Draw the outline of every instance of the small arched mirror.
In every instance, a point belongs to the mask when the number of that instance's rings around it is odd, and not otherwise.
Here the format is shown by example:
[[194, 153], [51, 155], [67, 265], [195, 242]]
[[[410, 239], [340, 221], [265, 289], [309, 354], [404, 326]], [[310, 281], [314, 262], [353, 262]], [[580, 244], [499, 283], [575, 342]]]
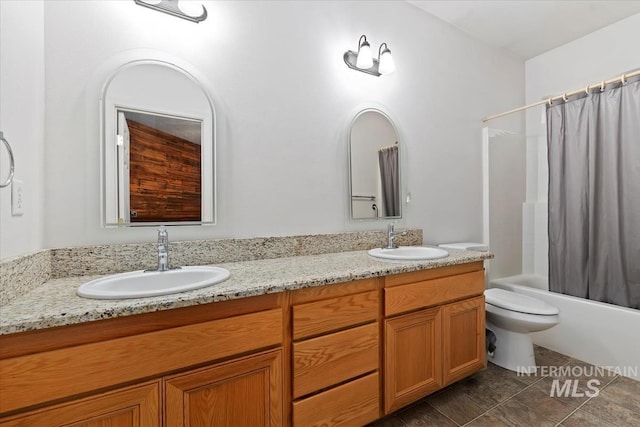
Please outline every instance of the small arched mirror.
[[350, 204], [351, 218], [355, 220], [370, 219], [382, 219], [401, 218], [401, 189], [400, 185], [401, 175], [400, 147], [396, 127], [388, 116], [380, 110], [371, 108], [360, 111], [352, 121], [349, 132], [350, 188]]
[[101, 94], [102, 120], [103, 198], [103, 225], [108, 226], [154, 226], [158, 224], [178, 224], [182, 225], [215, 223], [215, 114], [211, 97], [193, 75], [181, 68], [167, 62], [152, 60], [140, 60], [128, 63], [116, 70], [105, 83]]

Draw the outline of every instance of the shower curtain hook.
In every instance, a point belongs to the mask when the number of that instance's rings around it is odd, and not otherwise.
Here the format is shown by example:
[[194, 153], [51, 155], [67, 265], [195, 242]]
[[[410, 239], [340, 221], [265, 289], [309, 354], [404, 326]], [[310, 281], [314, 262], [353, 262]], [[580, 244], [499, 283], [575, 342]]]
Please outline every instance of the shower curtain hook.
[[605, 81], [602, 81], [600, 85], [600, 92], [603, 92], [605, 88]]
[[623, 73], [621, 76], [621, 84], [624, 85], [627, 83], [626, 78], [626, 74]]
[[590, 91], [590, 87], [588, 84], [585, 88], [585, 92], [588, 97], [590, 94], [589, 89]]
[[563, 102], [568, 102], [568, 98], [566, 93], [563, 93], [562, 98], [565, 101]]
[[548, 106], [552, 106], [552, 97], [551, 97], [549, 99], [548, 97], [547, 103], [548, 101]]

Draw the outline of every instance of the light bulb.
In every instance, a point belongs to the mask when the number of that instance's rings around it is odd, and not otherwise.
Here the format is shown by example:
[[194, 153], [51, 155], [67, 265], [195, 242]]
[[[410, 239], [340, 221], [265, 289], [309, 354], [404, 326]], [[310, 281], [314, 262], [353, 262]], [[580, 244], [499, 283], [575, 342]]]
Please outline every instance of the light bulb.
[[365, 39], [360, 46], [357, 56], [356, 65], [358, 68], [365, 69], [370, 69], [373, 65], [373, 60], [369, 43]]
[[203, 6], [200, 2], [196, 1], [180, 0], [178, 4], [179, 9], [186, 15], [194, 18], [199, 17], [203, 14], [204, 10]]
[[381, 53], [379, 59], [379, 66], [378, 71], [382, 74], [390, 74], [395, 70], [395, 66], [393, 58], [390, 51], [385, 45], [385, 49]]

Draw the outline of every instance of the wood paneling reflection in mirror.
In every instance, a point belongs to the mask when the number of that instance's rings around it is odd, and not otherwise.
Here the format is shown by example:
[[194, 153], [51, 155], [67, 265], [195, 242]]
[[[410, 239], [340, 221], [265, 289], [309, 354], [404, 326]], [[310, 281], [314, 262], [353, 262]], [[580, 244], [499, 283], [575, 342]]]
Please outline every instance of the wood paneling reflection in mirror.
[[130, 199], [131, 222], [190, 221], [201, 221], [201, 146], [180, 138], [129, 119], [127, 119], [130, 135], [130, 181], [129, 185]]
[[106, 80], [101, 90], [101, 168], [102, 226], [112, 227], [216, 224], [216, 172], [215, 168], [216, 132], [214, 104], [208, 89], [196, 78], [197, 70], [187, 69], [165, 60], [138, 59], [121, 64]]

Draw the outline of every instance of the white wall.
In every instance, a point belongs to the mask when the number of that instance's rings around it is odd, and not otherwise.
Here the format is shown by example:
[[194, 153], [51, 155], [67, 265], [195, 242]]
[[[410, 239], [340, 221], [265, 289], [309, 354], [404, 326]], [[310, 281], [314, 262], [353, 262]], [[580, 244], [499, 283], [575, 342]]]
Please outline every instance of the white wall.
[[[43, 194], [42, 185], [44, 177], [43, 165], [44, 138], [44, 6], [42, 1], [20, 2], [16, 1], [0, 1], [0, 128], [11, 145], [15, 160], [15, 178], [24, 182], [23, 192], [24, 212], [23, 216], [11, 216], [11, 186], [0, 189], [0, 258], [6, 258], [40, 249], [43, 244]], [[0, 156], [2, 160], [0, 180], [4, 180], [8, 173], [8, 155], [2, 146]]]
[[[387, 1], [322, 2], [318, 1], [253, 1], [205, 2], [210, 17], [198, 25], [138, 6], [131, 1], [46, 1], [45, 6], [46, 167], [44, 247], [105, 243], [146, 241], [154, 238], [155, 230], [99, 228], [99, 154], [97, 94], [90, 91], [88, 82], [108, 59], [132, 49], [155, 49], [180, 58], [196, 67], [211, 85], [218, 115], [218, 225], [211, 227], [182, 227], [171, 230], [172, 239], [260, 236], [334, 232], [385, 228], [383, 223], [349, 221], [347, 177], [347, 128], [360, 104], [369, 102], [385, 106], [395, 119], [407, 157], [405, 189], [412, 193], [412, 203], [404, 208], [404, 218], [398, 225], [424, 228], [425, 243], [481, 239], [481, 117], [523, 103], [524, 63], [488, 47], [405, 2]], [[355, 49], [360, 34], [366, 34], [374, 49], [386, 41], [395, 56], [396, 73], [378, 78], [348, 69], [341, 58], [346, 49]], [[496, 126], [522, 132], [522, 118], [510, 117]]]
[[[532, 59], [526, 61], [526, 103], [536, 102], [542, 99], [585, 87], [587, 85], [619, 76], [623, 73], [640, 68], [640, 50], [637, 45], [640, 38], [640, 13], [630, 17]], [[523, 262], [525, 275], [533, 273], [546, 276], [548, 271], [547, 200], [547, 179], [548, 175], [546, 143], [546, 125], [540, 120], [544, 106], [527, 110], [526, 124], [528, 151], [527, 162], [527, 202], [524, 207], [524, 235]]]

